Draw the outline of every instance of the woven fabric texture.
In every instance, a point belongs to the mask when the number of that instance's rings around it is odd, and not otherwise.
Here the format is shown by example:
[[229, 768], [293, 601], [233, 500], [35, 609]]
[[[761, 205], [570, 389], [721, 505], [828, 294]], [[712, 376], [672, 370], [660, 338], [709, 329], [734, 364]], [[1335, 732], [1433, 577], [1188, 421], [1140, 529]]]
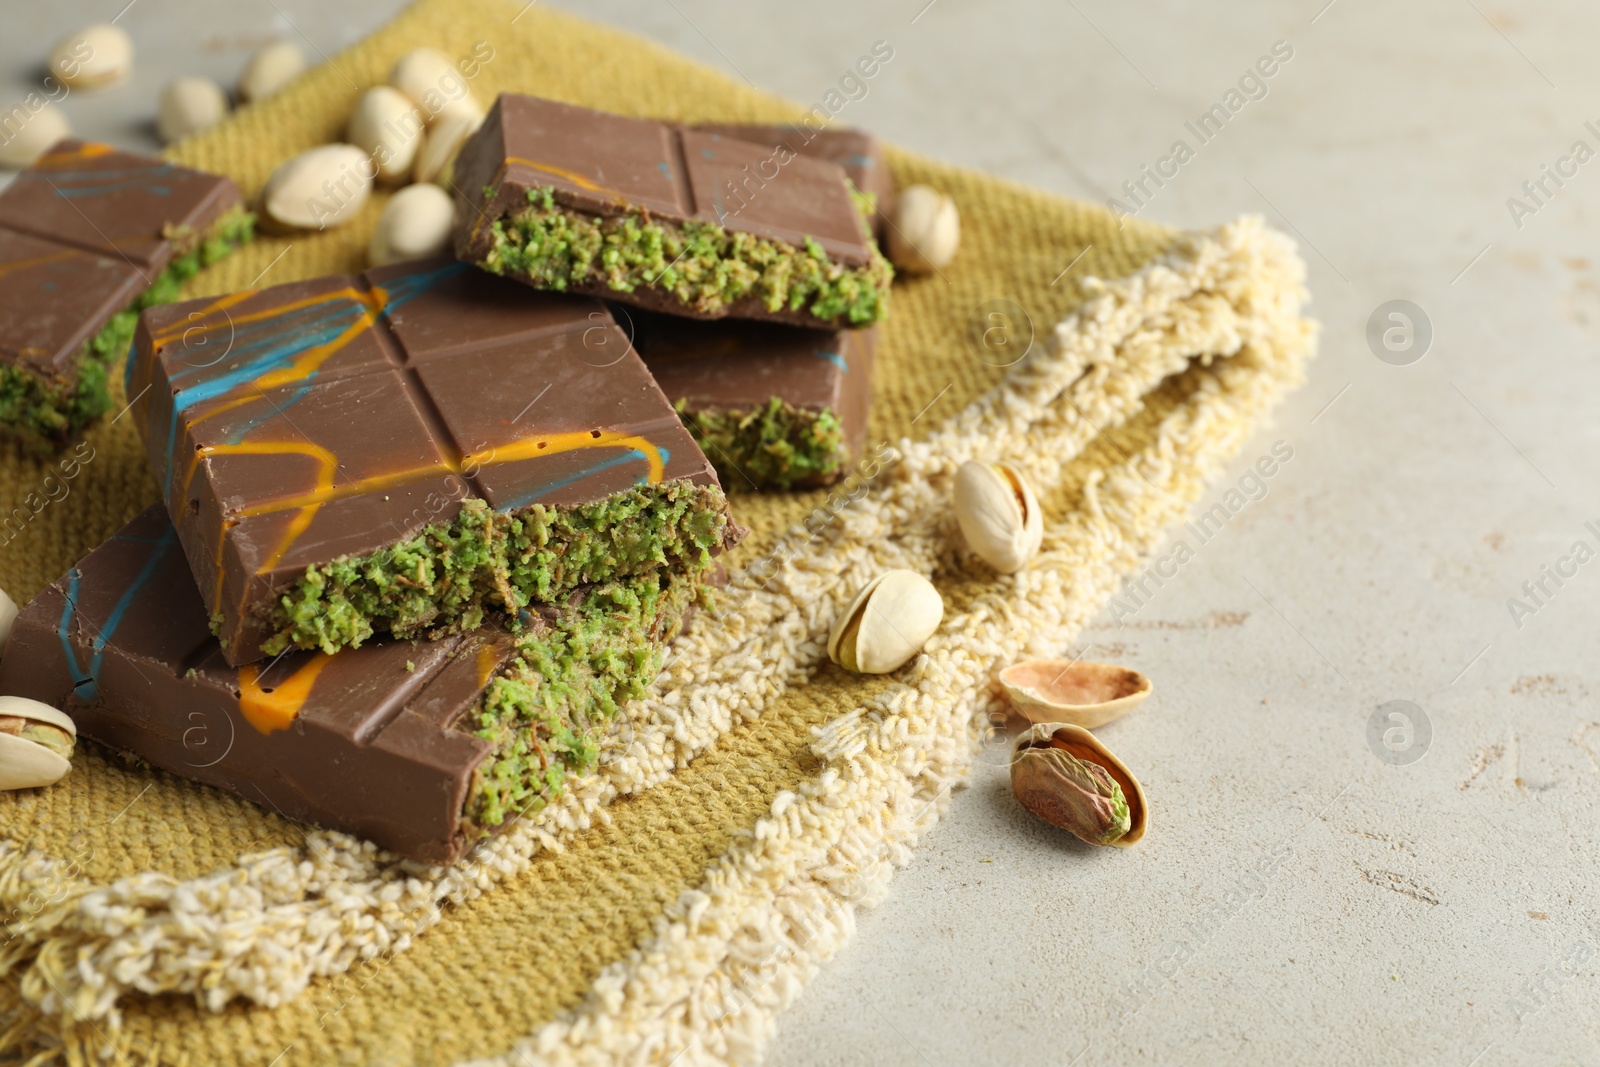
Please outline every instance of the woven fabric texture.
[[[850, 933], [855, 909], [881, 898], [891, 872], [942, 811], [973, 755], [998, 666], [1023, 653], [1060, 652], [1298, 381], [1315, 335], [1301, 315], [1303, 269], [1289, 242], [1250, 218], [1201, 234], [1182, 234], [896, 151], [889, 156], [896, 183], [926, 182], [953, 195], [962, 215], [962, 253], [942, 274], [897, 282], [880, 344], [869, 453], [853, 476], [831, 490], [733, 499], [752, 535], [728, 560], [733, 577], [721, 608], [676, 645], [655, 694], [631, 707], [594, 776], [449, 871], [399, 861], [342, 835], [306, 831], [240, 800], [85, 748], [65, 782], [46, 790], [0, 795], [0, 1058], [90, 1064], [112, 1049], [133, 1064], [550, 1062], [747, 1063], [758, 1059], [779, 1012]], [[479, 63], [469, 85], [480, 102], [516, 90], [630, 114], [690, 120], [788, 121], [805, 112], [646, 43], [557, 12], [500, 0], [424, 0], [372, 36], [170, 154], [177, 161], [230, 175], [252, 196], [279, 161], [340, 136], [355, 99], [409, 49], [426, 44]], [[0, 584], [21, 603], [158, 496], [131, 419], [113, 419], [89, 432], [95, 458], [0, 550]], [[946, 598], [945, 625], [916, 662], [891, 677], [853, 677], [826, 663], [827, 627], [864, 580], [894, 565], [931, 575]], [[961, 551], [947, 506], [954, 469], [969, 458], [1018, 462], [1038, 487], [1048, 520], [1043, 554], [1024, 573], [1001, 580]], [[191, 282], [193, 297], [358, 268], [386, 194], [379, 192], [346, 227], [292, 238], [265, 236]], [[45, 486], [53, 465], [11, 454], [0, 459], [4, 511]], [[1012, 359], [977, 341], [1005, 300]]]

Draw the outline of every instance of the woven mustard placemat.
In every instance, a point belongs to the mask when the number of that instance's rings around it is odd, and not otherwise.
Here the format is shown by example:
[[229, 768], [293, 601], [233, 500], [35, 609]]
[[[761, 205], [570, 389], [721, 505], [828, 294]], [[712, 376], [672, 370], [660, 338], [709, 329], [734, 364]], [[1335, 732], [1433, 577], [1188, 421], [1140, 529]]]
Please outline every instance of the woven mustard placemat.
[[[940, 276], [897, 283], [880, 350], [870, 450], [854, 476], [829, 491], [735, 499], [738, 517], [754, 531], [729, 562], [734, 573], [722, 610], [677, 644], [654, 697], [637, 702], [594, 773], [546, 810], [447, 871], [401, 862], [343, 835], [307, 831], [218, 792], [85, 751], [59, 786], [0, 798], [0, 1058], [169, 1064], [542, 1062], [745, 1063], [758, 1059], [777, 1013], [851, 931], [855, 909], [881, 896], [893, 867], [936, 819], [968, 766], [999, 664], [1024, 653], [1060, 652], [1299, 379], [1315, 333], [1301, 315], [1303, 267], [1288, 241], [1249, 218], [1208, 233], [1183, 234], [893, 151], [896, 183], [927, 182], [953, 195], [963, 216], [963, 251]], [[178, 161], [231, 175], [252, 195], [281, 159], [339, 137], [354, 100], [406, 50], [425, 44], [476, 62], [469, 84], [480, 101], [513, 89], [626, 113], [692, 120], [789, 121], [803, 112], [651, 45], [560, 13], [493, 0], [424, 0], [374, 35], [170, 155]], [[48, 488], [55, 498], [0, 549], [0, 584], [22, 602], [158, 496], [130, 419], [92, 430], [93, 458], [68, 482], [45, 461], [0, 459], [0, 511]], [[946, 623], [914, 664], [885, 678], [851, 677], [826, 664], [827, 626], [863, 581], [894, 565], [932, 575], [946, 599]], [[1021, 575], [1000, 579], [959, 553], [948, 505], [953, 470], [969, 457], [1020, 463], [1038, 487], [1049, 519], [1042, 556]], [[266, 237], [194, 280], [190, 296], [361, 268], [381, 194], [348, 227], [289, 240]], [[1008, 301], [1014, 366], [974, 340], [973, 319], [994, 301]]]

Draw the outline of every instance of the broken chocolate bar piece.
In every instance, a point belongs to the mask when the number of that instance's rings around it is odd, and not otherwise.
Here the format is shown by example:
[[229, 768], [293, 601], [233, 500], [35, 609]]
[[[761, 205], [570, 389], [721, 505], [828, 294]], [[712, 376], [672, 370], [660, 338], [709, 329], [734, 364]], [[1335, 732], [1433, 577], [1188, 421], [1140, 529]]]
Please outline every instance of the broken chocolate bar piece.
[[153, 309], [141, 317], [129, 370], [134, 417], [228, 662], [237, 666], [294, 647], [336, 651], [385, 630], [402, 637], [474, 629], [490, 607], [516, 612], [531, 603], [555, 601], [579, 586], [675, 566], [700, 564], [738, 538], [718, 478], [602, 303], [534, 291], [449, 260], [419, 261]]
[[454, 861], [475, 841], [549, 801], [571, 776], [589, 771], [618, 704], [643, 693], [660, 669], [662, 649], [699, 593], [704, 568], [638, 577], [580, 591], [557, 606], [541, 608], [515, 636], [496, 628], [430, 642], [385, 641], [338, 653], [292, 652], [264, 666], [229, 667], [208, 630], [207, 616], [164, 508], [156, 505], [140, 515], [25, 607], [15, 622], [0, 668], [0, 691], [58, 706], [72, 717], [80, 734], [178, 775], [218, 787], [294, 820], [357, 834], [406, 857], [439, 864]]
[[893, 271], [876, 247], [844, 171], [832, 162], [693, 129], [600, 112], [529, 96], [503, 94], [457, 158], [454, 182], [460, 202], [455, 246], [459, 258], [536, 287], [587, 293], [655, 310], [701, 318], [756, 318], [815, 326], [864, 326], [884, 316]]
[[786, 152], [832, 162], [841, 167], [857, 191], [870, 197], [873, 209], [870, 222], [874, 234], [880, 243], [886, 239], [887, 219], [892, 215], [894, 196], [893, 182], [881, 147], [876, 137], [867, 131], [848, 127], [814, 129], [808, 122], [768, 125], [710, 123], [693, 126], [696, 131], [755, 143], [767, 147], [776, 161]]
[[108, 371], [127, 350], [140, 309], [176, 299], [181, 283], [252, 236], [252, 216], [241, 207], [240, 193], [231, 180], [95, 143], [67, 140], [58, 143], [0, 193], [0, 429], [41, 451], [62, 446], [109, 407]]
[[819, 330], [748, 321], [706, 322], [632, 311], [635, 344], [652, 374], [729, 489], [806, 488], [829, 484], [841, 476], [851, 458], [861, 455], [871, 400], [871, 369], [876, 330]]

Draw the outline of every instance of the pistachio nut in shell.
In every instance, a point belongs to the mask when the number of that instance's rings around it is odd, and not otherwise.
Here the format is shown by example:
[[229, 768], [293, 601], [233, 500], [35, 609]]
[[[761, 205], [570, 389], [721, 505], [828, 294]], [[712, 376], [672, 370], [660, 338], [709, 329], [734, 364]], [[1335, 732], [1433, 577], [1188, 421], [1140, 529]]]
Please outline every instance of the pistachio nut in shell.
[[1000, 684], [1015, 711], [1033, 723], [1067, 723], [1088, 729], [1097, 728], [1121, 716], [1143, 701], [1154, 690], [1150, 679], [1140, 672], [1116, 665], [1061, 659], [1027, 660], [1007, 667], [998, 674]]
[[387, 86], [377, 86], [367, 90], [357, 100], [347, 125], [346, 141], [371, 155], [377, 169], [377, 178], [386, 182], [403, 182], [409, 178], [415, 158], [423, 140], [424, 118], [406, 94]]
[[49, 70], [62, 82], [75, 89], [89, 89], [111, 84], [122, 79], [131, 68], [134, 50], [132, 40], [125, 30], [113, 24], [99, 23], [84, 27], [60, 39], [52, 49], [48, 61]]
[[301, 229], [321, 229], [346, 223], [358, 213], [371, 193], [375, 171], [372, 159], [360, 148], [346, 144], [329, 144], [312, 148], [280, 164], [269, 177], [260, 195], [260, 207], [269, 220], [280, 228]]
[[429, 183], [417, 183], [399, 190], [388, 201], [376, 226], [368, 250], [369, 265], [376, 266], [438, 255], [448, 251], [455, 210], [454, 199], [439, 186]]
[[[0, 168], [20, 170], [30, 165], [61, 139], [71, 136], [71, 128], [60, 107], [45, 102], [12, 132], [8, 129], [0, 140]], [[29, 110], [28, 102], [20, 102], [9, 108], [0, 101], [0, 115], [14, 115]]]
[[170, 80], [160, 94], [158, 112], [158, 132], [164, 143], [171, 143], [208, 129], [227, 116], [229, 108], [226, 93], [214, 82], [205, 77], [186, 76]]
[[1045, 723], [1033, 725], [1015, 741], [1010, 777], [1016, 798], [1031, 814], [1092, 844], [1128, 847], [1142, 838], [1147, 826], [1147, 802], [1138, 782], [1117, 757], [1086, 729], [1066, 723]]
[[913, 184], [898, 191], [894, 207], [895, 218], [888, 234], [888, 256], [898, 269], [910, 274], [928, 274], [946, 266], [953, 260], [959, 246], [960, 230], [958, 210], [952, 198], [926, 185]]
[[447, 55], [432, 47], [421, 47], [402, 55], [391, 69], [389, 83], [421, 107], [429, 122], [446, 114], [476, 115], [480, 122], [485, 114], [473, 97], [466, 79]]
[[76, 730], [71, 718], [51, 706], [26, 698], [8, 696], [0, 698], [0, 791], [40, 787], [55, 783], [69, 772], [75, 744]]
[[235, 88], [241, 103], [262, 100], [276, 92], [300, 74], [306, 67], [305, 55], [293, 41], [279, 40], [262, 46], [249, 58]]
[[417, 151], [413, 167], [413, 181], [420, 183], [439, 182], [442, 186], [452, 180], [454, 163], [461, 147], [483, 122], [483, 116], [449, 112], [437, 118], [430, 125]]
[[943, 600], [935, 587], [922, 574], [897, 568], [886, 572], [866, 584], [836, 621], [829, 636], [828, 651], [831, 661], [857, 673], [882, 674], [894, 671], [914, 657], [939, 626], [943, 616]]
[[1018, 469], [1007, 463], [991, 464], [971, 459], [957, 470], [954, 488], [954, 511], [968, 547], [1000, 573], [1015, 573], [1036, 555], [1042, 542], [1043, 522], [1038, 500], [1031, 486]]

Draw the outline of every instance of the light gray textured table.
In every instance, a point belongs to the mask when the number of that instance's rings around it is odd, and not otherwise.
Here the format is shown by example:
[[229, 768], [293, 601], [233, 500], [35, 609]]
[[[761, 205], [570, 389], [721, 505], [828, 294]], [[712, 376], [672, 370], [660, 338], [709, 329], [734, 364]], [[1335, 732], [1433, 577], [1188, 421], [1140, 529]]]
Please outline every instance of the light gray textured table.
[[[999, 761], [987, 761], [851, 944], [780, 1023], [775, 1064], [1164, 1063], [1600, 1063], [1600, 915], [1595, 884], [1600, 798], [1600, 674], [1595, 666], [1600, 561], [1560, 563], [1579, 541], [1600, 550], [1595, 399], [1600, 389], [1600, 284], [1588, 215], [1600, 208], [1600, 163], [1570, 159], [1577, 140], [1600, 152], [1600, 9], [1566, 0], [1533, 6], [1456, 0], [1400, 7], [1359, 0], [1227, 4], [926, 0], [758, 5], [679, 0], [569, 4], [801, 101], [816, 100], [875, 39], [890, 41], [896, 56], [844, 118], [918, 150], [1064, 193], [1104, 201], [1183, 139], [1196, 151], [1141, 213], [1194, 227], [1257, 211], [1301, 241], [1325, 334], [1309, 383], [1235, 465], [1234, 482], [1280, 439], [1294, 452], [1267, 489], [1120, 627], [1107, 615], [1076, 649], [1152, 674], [1158, 695], [1104, 735], [1143, 776], [1155, 810], [1149, 837], [1134, 851], [1090, 850], [1033, 822], [1012, 803]], [[208, 73], [228, 84], [255, 43], [300, 29], [328, 53], [363, 34], [401, 6], [394, 0], [140, 1], [123, 17], [141, 52], [129, 91], [72, 98], [65, 106], [80, 132], [150, 148], [155, 92], [170, 73]], [[116, 13], [123, 0], [10, 1], [0, 36], [0, 90], [24, 90], [57, 32]], [[1370, 315], [1393, 298], [1420, 305], [1435, 335], [1425, 357], [1404, 367], [1379, 361], [1364, 336]], [[1432, 727], [1423, 758], [1401, 766], [1368, 745], [1369, 718], [1388, 700], [1414, 701]], [[1294, 53], [1208, 144], [1186, 130], [1280, 40]], [[1576, 572], [1533, 601], [1522, 590], [1547, 566]], [[1522, 189], [1549, 165], [1571, 175], [1533, 200]]]

